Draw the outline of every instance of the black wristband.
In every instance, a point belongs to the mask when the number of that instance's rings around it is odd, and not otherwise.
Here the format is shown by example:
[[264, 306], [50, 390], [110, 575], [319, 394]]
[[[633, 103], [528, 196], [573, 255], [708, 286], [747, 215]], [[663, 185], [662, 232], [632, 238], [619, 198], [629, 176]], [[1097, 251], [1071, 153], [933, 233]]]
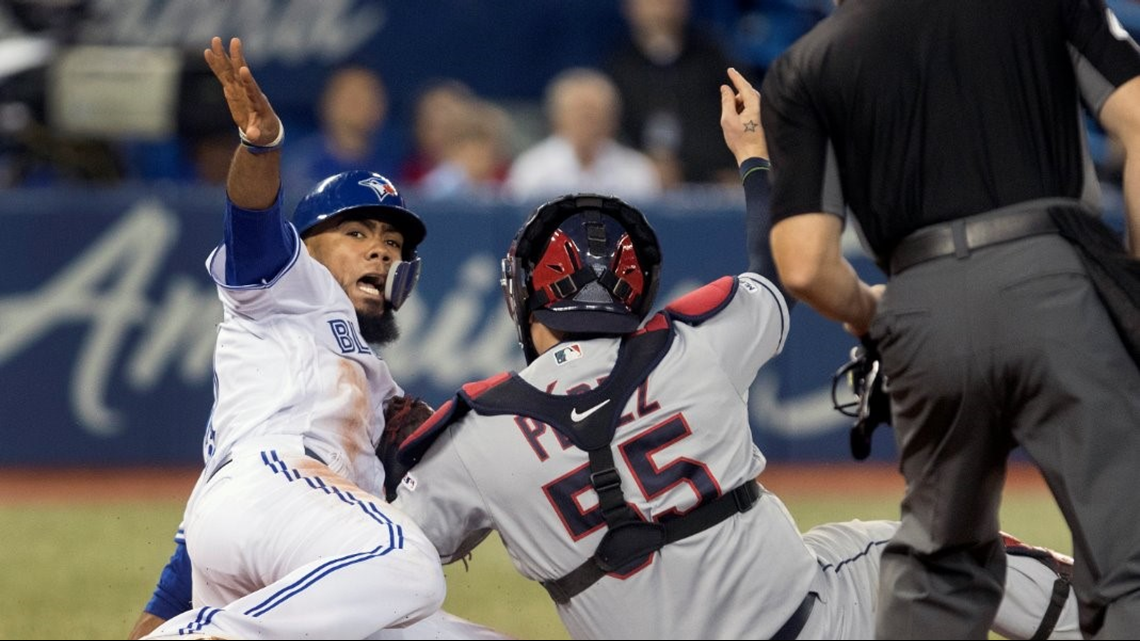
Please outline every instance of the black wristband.
[[752, 157], [745, 160], [740, 166], [740, 173], [742, 182], [747, 179], [750, 175], [758, 171], [767, 171], [771, 169], [771, 164], [767, 159], [758, 157]]

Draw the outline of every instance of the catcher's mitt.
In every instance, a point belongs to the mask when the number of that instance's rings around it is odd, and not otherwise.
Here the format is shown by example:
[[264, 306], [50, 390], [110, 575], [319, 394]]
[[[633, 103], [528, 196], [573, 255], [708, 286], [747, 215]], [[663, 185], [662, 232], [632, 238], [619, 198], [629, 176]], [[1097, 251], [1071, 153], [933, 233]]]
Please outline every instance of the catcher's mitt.
[[[891, 417], [890, 400], [884, 388], [883, 376], [880, 367], [880, 357], [875, 345], [869, 339], [864, 339], [861, 345], [852, 348], [850, 360], [835, 373], [832, 382], [832, 396], [834, 408], [847, 416], [855, 418], [850, 434], [850, 445], [853, 457], [858, 460], [864, 460], [870, 455], [872, 433], [879, 424], [890, 424]], [[848, 402], [840, 402], [838, 388], [842, 379], [846, 379], [849, 388], [855, 399]]]
[[385, 487], [388, 501], [394, 500], [399, 483], [406, 473], [408, 468], [398, 462], [396, 455], [400, 445], [433, 414], [434, 409], [422, 400], [411, 396], [397, 396], [391, 398], [385, 408], [385, 428], [375, 452], [385, 468]]

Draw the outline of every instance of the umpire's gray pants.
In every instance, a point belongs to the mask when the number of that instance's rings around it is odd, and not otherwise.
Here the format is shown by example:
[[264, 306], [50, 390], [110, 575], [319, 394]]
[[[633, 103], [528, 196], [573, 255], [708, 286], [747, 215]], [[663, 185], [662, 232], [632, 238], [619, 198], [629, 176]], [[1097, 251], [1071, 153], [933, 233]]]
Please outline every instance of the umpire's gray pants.
[[902, 527], [884, 551], [877, 630], [879, 638], [985, 638], [1000, 601], [1006, 561], [998, 534], [998, 514], [1009, 449], [1020, 443], [1039, 466], [1072, 531], [1076, 564], [1074, 585], [1080, 600], [1082, 629], [1101, 638], [1135, 638], [1140, 631], [1140, 369], [1129, 358], [1073, 247], [1058, 235], [1042, 235], [977, 250], [963, 260], [951, 256], [922, 263], [891, 279], [870, 332], [880, 348], [893, 406], [893, 421], [907, 489], [902, 505]]

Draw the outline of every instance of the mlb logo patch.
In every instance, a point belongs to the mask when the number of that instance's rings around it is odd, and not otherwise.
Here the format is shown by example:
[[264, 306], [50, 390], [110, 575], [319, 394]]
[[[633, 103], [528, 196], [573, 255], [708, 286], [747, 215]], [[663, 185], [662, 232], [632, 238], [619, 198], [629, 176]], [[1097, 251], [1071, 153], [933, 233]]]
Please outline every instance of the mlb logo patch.
[[582, 348], [577, 344], [572, 344], [555, 352], [554, 357], [558, 365], [564, 364], [567, 362], [578, 359], [582, 357]]
[[415, 491], [417, 486], [417, 482], [413, 476], [409, 473], [402, 478], [400, 483], [403, 487], [409, 491]]

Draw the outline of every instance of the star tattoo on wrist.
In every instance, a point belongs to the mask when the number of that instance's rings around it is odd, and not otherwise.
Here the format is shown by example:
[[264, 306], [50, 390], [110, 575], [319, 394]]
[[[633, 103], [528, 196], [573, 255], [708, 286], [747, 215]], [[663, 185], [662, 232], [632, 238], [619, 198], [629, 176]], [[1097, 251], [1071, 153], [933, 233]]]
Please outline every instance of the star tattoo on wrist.
[[755, 122], [750, 120], [744, 124], [744, 130], [747, 132], [752, 132], [756, 131], [758, 124]]

